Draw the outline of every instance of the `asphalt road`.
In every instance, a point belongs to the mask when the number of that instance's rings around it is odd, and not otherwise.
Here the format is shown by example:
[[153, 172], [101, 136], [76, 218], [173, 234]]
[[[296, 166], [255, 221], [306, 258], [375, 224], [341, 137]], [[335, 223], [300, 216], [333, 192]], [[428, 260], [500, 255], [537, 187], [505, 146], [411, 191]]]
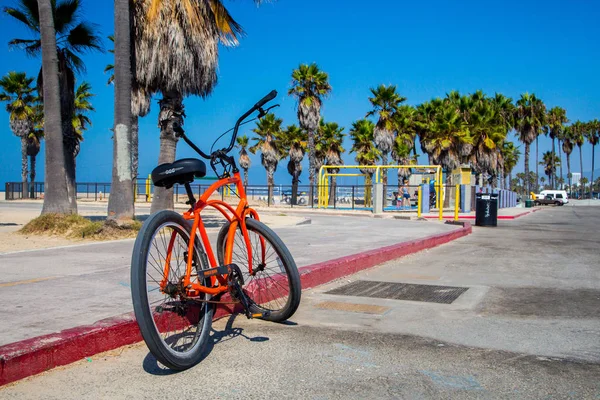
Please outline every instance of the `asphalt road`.
[[[514, 221], [500, 221], [498, 228], [475, 228], [474, 234], [434, 249], [401, 259], [305, 292], [300, 309], [288, 324], [273, 324], [239, 317], [215, 322], [212, 344], [205, 359], [196, 367], [181, 373], [172, 373], [161, 368], [142, 344], [120, 349], [16, 383], [0, 390], [1, 399], [163, 398], [182, 399], [203, 397], [216, 398], [299, 398], [322, 399], [355, 398], [460, 399], [469, 398], [599, 399], [600, 395], [600, 261], [598, 229], [600, 208], [558, 207], [546, 209]], [[467, 288], [454, 302], [448, 304], [331, 294], [326, 292], [359, 280], [460, 287]]]

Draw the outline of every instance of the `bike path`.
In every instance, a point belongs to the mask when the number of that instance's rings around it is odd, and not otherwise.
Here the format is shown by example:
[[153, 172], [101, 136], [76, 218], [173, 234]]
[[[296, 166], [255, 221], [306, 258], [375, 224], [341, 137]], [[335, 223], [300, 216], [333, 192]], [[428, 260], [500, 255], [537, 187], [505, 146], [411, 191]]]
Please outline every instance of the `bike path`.
[[[99, 320], [132, 311], [129, 276], [133, 240], [119, 241], [0, 255], [0, 300], [4, 306], [0, 309], [0, 345], [6, 344], [79, 326], [91, 324]], [[300, 267], [412, 240], [424, 238], [435, 234], [453, 231], [460, 227], [432, 222], [380, 219], [353, 217], [311, 216], [312, 224], [289, 227], [274, 228], [288, 247]], [[216, 239], [217, 228], [210, 231], [211, 240]]]

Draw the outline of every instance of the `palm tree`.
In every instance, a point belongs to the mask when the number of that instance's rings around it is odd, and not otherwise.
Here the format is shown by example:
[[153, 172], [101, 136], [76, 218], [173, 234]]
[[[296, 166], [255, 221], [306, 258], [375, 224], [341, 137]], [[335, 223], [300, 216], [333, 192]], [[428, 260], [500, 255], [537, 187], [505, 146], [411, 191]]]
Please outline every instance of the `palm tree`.
[[42, 54], [42, 63], [43, 87], [46, 94], [43, 100], [44, 108], [44, 128], [46, 140], [45, 153], [46, 168], [45, 169], [45, 176], [44, 200], [42, 214], [51, 213], [58, 213], [63, 214], [76, 212], [76, 203], [70, 201], [69, 187], [66, 175], [62, 128], [60, 88], [59, 81], [59, 69], [56, 42], [56, 33], [53, 15], [53, 0], [37, 0], [38, 9], [31, 8], [31, 12], [39, 16], [40, 45]]
[[[173, 129], [173, 125], [183, 125], [185, 116], [183, 98], [190, 95], [205, 97], [211, 93], [217, 82], [217, 75], [219, 42], [231, 46], [238, 44], [238, 35], [243, 33], [241, 26], [234, 20], [219, 0], [212, 0], [208, 2], [198, 2], [190, 0], [173, 1], [157, 0], [140, 0], [133, 3], [133, 28], [135, 32], [133, 66], [135, 73], [133, 84], [142, 90], [143, 94], [161, 93], [159, 117], [160, 143], [159, 163], [169, 163], [174, 161], [178, 139]], [[173, 207], [173, 189], [156, 188], [150, 212]]]
[[353, 143], [350, 153], [356, 153], [355, 160], [360, 165], [374, 167], [364, 167], [360, 169], [363, 174], [367, 175], [365, 179], [365, 206], [370, 206], [371, 200], [372, 177], [375, 170], [374, 166], [377, 164], [381, 154], [374, 144], [374, 134], [375, 124], [367, 119], [364, 119], [353, 122], [352, 127], [349, 133]]
[[296, 206], [297, 200], [299, 177], [302, 171], [302, 161], [305, 153], [308, 136], [306, 132], [297, 126], [293, 124], [286, 128], [282, 136], [282, 146], [284, 153], [287, 153], [289, 157], [287, 168], [288, 172], [292, 177], [292, 187], [291, 204]]
[[548, 151], [543, 154], [543, 160], [540, 164], [544, 167], [544, 171], [548, 178], [551, 183], [556, 171], [556, 167], [560, 161], [558, 157], [551, 151]]
[[[84, 81], [76, 88], [74, 103], [73, 126], [77, 139], [78, 143], [83, 140], [83, 133], [88, 127], [92, 125], [91, 121], [87, 114], [87, 113], [95, 110], [89, 100], [96, 95], [91, 93], [91, 86], [89, 83]], [[79, 151], [79, 145], [77, 145], [77, 154]]]
[[9, 123], [13, 134], [21, 139], [21, 151], [22, 163], [21, 167], [22, 183], [22, 195], [24, 199], [28, 196], [27, 184], [28, 167], [27, 156], [28, 137], [33, 127], [34, 105], [35, 97], [33, 93], [34, 89], [30, 86], [35, 78], [28, 78], [24, 72], [10, 72], [0, 80], [0, 101], [6, 102], [6, 109], [9, 114]]
[[308, 141], [307, 145], [309, 162], [309, 196], [312, 202], [313, 196], [313, 187], [315, 183], [315, 139], [321, 118], [320, 113], [323, 98], [327, 96], [331, 91], [328, 74], [320, 70], [316, 63], [308, 65], [302, 64], [292, 72], [292, 80], [291, 87], [288, 92], [288, 95], [293, 96], [298, 102], [297, 114], [300, 126], [308, 135]]
[[435, 99], [434, 100], [417, 107], [417, 116], [416, 125], [419, 132], [422, 149], [429, 155], [430, 163], [442, 166], [447, 172], [447, 178], [450, 184], [452, 175], [450, 172], [458, 167], [461, 161], [461, 149], [473, 144], [473, 141], [469, 134], [469, 130], [465, 121], [459, 110], [452, 104]]
[[133, 140], [132, 119], [132, 83], [133, 79], [132, 56], [131, 24], [132, 2], [128, 0], [114, 0], [114, 16], [115, 36], [113, 41], [115, 45], [115, 59], [113, 80], [115, 84], [114, 98], [115, 102], [115, 110], [113, 130], [113, 160], [111, 194], [109, 200], [107, 221], [116, 222], [132, 221], [134, 217], [134, 191], [133, 182], [132, 151], [134, 147]]
[[[395, 124], [396, 114], [401, 103], [407, 99], [396, 93], [396, 86], [392, 85], [386, 86], [382, 84], [375, 88], [370, 89], [372, 95], [369, 99], [373, 109], [367, 113], [366, 117], [373, 116], [378, 117], [374, 132], [374, 139], [376, 147], [381, 153], [383, 165], [388, 165], [388, 153], [391, 151], [394, 144], [394, 132], [396, 128]], [[387, 185], [387, 170], [382, 171], [383, 185]]]
[[[395, 116], [395, 126], [397, 133], [392, 149], [391, 156], [395, 163], [399, 165], [407, 165], [416, 162], [417, 156], [415, 143], [416, 139], [416, 129], [414, 120], [416, 111], [414, 107], [407, 105], [401, 105], [398, 109]], [[411, 175], [411, 170], [408, 168], [399, 168], [397, 172], [398, 178], [398, 184], [399, 190], [404, 180], [408, 179]], [[410, 155], [412, 150], [413, 156]]]
[[34, 113], [32, 119], [33, 127], [28, 136], [28, 141], [27, 154], [30, 160], [30, 198], [35, 198], [35, 189], [36, 167], [36, 158], [39, 153], [41, 145], [41, 141], [44, 137], [44, 115], [43, 104], [38, 101], [33, 108]]
[[[578, 120], [572, 126], [571, 137], [573, 142], [577, 145], [579, 149], [580, 161], [580, 171], [583, 179], [583, 166], [582, 151], [582, 147], [585, 142], [585, 132], [586, 128], [584, 123], [583, 123]], [[584, 194], [584, 185], [581, 185], [581, 193], [582, 199]]]
[[582, 177], [580, 180], [580, 184], [582, 196], [581, 199], [583, 199], [585, 198], [586, 186], [589, 182], [587, 178], [586, 177]]
[[517, 164], [521, 154], [518, 147], [515, 146], [513, 142], [508, 141], [503, 143], [502, 150], [502, 156], [504, 161], [503, 168], [504, 176], [508, 175], [509, 182], [508, 183], [508, 189], [512, 188], [512, 172], [514, 168]]
[[239, 154], [238, 162], [240, 166], [244, 172], [244, 186], [247, 187], [248, 185], [248, 170], [251, 164], [251, 161], [249, 156], [247, 150], [249, 143], [249, 139], [247, 135], [241, 135], [243, 136], [238, 136], [236, 140], [238, 149], [240, 149]]
[[[519, 135], [519, 140], [525, 144], [524, 166], [526, 176], [530, 175], [529, 165], [530, 147], [531, 143], [536, 140], [540, 132], [540, 128], [544, 125], [545, 117], [545, 106], [542, 101], [537, 98], [534, 94], [524, 93], [517, 102], [517, 107], [515, 111], [515, 128]], [[526, 183], [527, 193], [531, 192], [531, 187], [529, 179]]]
[[282, 119], [276, 118], [274, 114], [270, 113], [256, 122], [256, 128], [252, 131], [258, 136], [252, 139], [256, 142], [249, 150], [254, 155], [259, 149], [261, 153], [261, 164], [265, 167], [267, 174], [268, 196], [269, 202], [273, 195], [273, 189], [274, 183], [273, 176], [277, 168], [278, 162], [285, 156], [281, 140], [282, 131], [281, 130]]
[[[321, 139], [324, 145], [326, 159], [325, 160], [325, 165], [334, 166], [339, 166], [343, 165], [343, 161], [340, 155], [345, 151], [342, 145], [343, 143], [343, 139], [346, 135], [343, 132], [344, 128], [339, 126], [336, 122], [329, 122], [324, 124], [321, 133]], [[337, 177], [333, 176], [331, 179], [329, 204], [333, 205], [335, 198]], [[327, 172], [335, 174], [339, 172], [340, 168], [330, 168]]]
[[[60, 89], [61, 115], [66, 174], [69, 187], [69, 201], [71, 205], [71, 210], [76, 210], [75, 158], [79, 150], [79, 141], [71, 123], [74, 111], [75, 73], [85, 71], [85, 66], [79, 55], [91, 50], [102, 50], [100, 37], [96, 33], [95, 26], [81, 19], [81, 4], [79, 0], [64, 0], [60, 2], [51, 0], [51, 15], [53, 15], [55, 40], [58, 63], [58, 69]], [[9, 42], [9, 46], [24, 49], [28, 55], [35, 56], [39, 55], [41, 48], [40, 30], [41, 22], [36, 2], [28, 0], [18, 0], [16, 8], [6, 7], [4, 12], [24, 24], [33, 34], [33, 39], [14, 39]], [[41, 89], [41, 83], [38, 79], [38, 90], [42, 96], [47, 93]]]
[[567, 171], [568, 185], [570, 189], [573, 186], [571, 181], [572, 177], [570, 166], [570, 156], [572, 152], [574, 147], [573, 138], [573, 130], [571, 126], [566, 126], [563, 131], [561, 135], [562, 145], [562, 149], [566, 156], [567, 164]]
[[[587, 123], [586, 136], [589, 142], [592, 146], [592, 164], [591, 177], [590, 182], [594, 182], [595, 155], [595, 146], [597, 145], [600, 138], [599, 136], [600, 132], [600, 122], [596, 119]], [[592, 194], [593, 192], [593, 184], [592, 186]]]
[[[547, 130], [548, 134], [552, 140], [552, 153], [555, 154], [555, 139], [560, 137], [564, 126], [568, 121], [565, 109], [558, 107], [554, 107], [550, 109], [547, 115]], [[550, 183], [553, 190], [556, 187], [552, 177], [550, 177]], [[561, 174], [562, 177], [562, 171]]]

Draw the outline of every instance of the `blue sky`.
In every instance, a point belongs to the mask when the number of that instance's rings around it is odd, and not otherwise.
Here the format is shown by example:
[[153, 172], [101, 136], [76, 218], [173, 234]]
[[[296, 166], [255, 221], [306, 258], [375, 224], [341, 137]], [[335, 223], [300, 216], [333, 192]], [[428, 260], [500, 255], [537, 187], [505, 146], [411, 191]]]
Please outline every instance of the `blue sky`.
[[[288, 124], [297, 123], [294, 100], [287, 96], [291, 71], [301, 63], [315, 62], [329, 74], [333, 91], [324, 103], [322, 113], [326, 120], [335, 121], [347, 128], [369, 110], [369, 88], [381, 84], [395, 84], [408, 103], [415, 105], [453, 90], [470, 92], [481, 89], [488, 94], [499, 92], [514, 98], [527, 91], [536, 93], [549, 107], [563, 106], [571, 120], [600, 118], [600, 24], [600, 3], [593, 0], [560, 1], [556, 0], [507, 0], [499, 2], [432, 0], [427, 2], [371, 1], [280, 0], [257, 7], [250, 1], [224, 1], [232, 15], [243, 25], [247, 35], [236, 48], [220, 48], [219, 83], [209, 99], [189, 98], [185, 100], [187, 117], [185, 127], [188, 134], [205, 150], [219, 134], [233, 125], [237, 117], [271, 89], [279, 90], [277, 114]], [[96, 96], [92, 101], [97, 111], [91, 115], [93, 125], [86, 133], [77, 162], [78, 181], [110, 181], [112, 146], [110, 129], [113, 124], [113, 87], [107, 85], [103, 67], [112, 61], [112, 54], [86, 54], [87, 73], [78, 79], [90, 81]], [[12, 38], [29, 38], [30, 33], [17, 22], [2, 13], [0, 17], [0, 74], [16, 69], [36, 77], [41, 63], [39, 59], [29, 58], [20, 50], [9, 50], [7, 43]], [[0, 183], [20, 180], [20, 145], [9, 129], [8, 114], [2, 109], [0, 115]], [[145, 176], [157, 163], [159, 146], [156, 97], [153, 101], [151, 113], [140, 121], [140, 175]], [[97, 24], [104, 37], [113, 31], [113, 1], [82, 0], [86, 19]], [[252, 156], [251, 183], [265, 183], [266, 177], [258, 156]], [[275, 176], [276, 183], [289, 184], [291, 180], [283, 160]], [[584, 171], [591, 170], [591, 148], [584, 147]], [[178, 147], [178, 157], [194, 156], [182, 141]], [[550, 139], [541, 138], [540, 152], [550, 149]], [[39, 180], [43, 178], [43, 150], [37, 167]], [[573, 172], [579, 171], [577, 149], [571, 163]], [[0, 0], [2, 7], [15, 4], [15, 0]], [[300, 180], [308, 183], [307, 166]], [[346, 163], [353, 162], [353, 155], [345, 155]], [[515, 172], [523, 169], [522, 159]], [[242, 132], [251, 134], [249, 127]]]

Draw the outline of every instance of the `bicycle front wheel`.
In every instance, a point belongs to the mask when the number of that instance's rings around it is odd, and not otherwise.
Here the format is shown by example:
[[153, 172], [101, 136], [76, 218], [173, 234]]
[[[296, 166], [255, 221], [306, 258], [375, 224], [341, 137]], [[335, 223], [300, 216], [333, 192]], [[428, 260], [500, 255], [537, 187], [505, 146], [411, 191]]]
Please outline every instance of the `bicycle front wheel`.
[[[196, 298], [188, 298], [183, 287], [183, 282], [186, 272], [190, 227], [182, 216], [172, 211], [161, 211], [150, 216], [143, 225], [137, 237], [132, 255], [131, 276], [132, 297], [135, 316], [143, 338], [152, 354], [166, 367], [176, 370], [184, 370], [199, 362], [210, 337], [210, 330], [214, 307], [205, 300], [210, 300], [210, 296], [203, 294]], [[201, 254], [203, 250], [199, 238], [195, 238], [194, 267], [204, 269], [208, 268]], [[193, 270], [192, 281], [198, 282], [197, 270]], [[207, 284], [203, 278], [200, 284]]]
[[[289, 319], [295, 312], [299, 306], [301, 295], [301, 287], [299, 274], [294, 260], [286, 246], [272, 230], [262, 223], [248, 217], [246, 221], [252, 257], [252, 274], [249, 270], [249, 254], [247, 246], [240, 228], [236, 229], [231, 251], [231, 262], [238, 265], [242, 272], [244, 282], [243, 289], [250, 301], [250, 312], [255, 313], [269, 312], [263, 319], [276, 322], [280, 322]], [[217, 242], [217, 256], [220, 264], [224, 265], [227, 238], [231, 222], [227, 222], [220, 230]]]

